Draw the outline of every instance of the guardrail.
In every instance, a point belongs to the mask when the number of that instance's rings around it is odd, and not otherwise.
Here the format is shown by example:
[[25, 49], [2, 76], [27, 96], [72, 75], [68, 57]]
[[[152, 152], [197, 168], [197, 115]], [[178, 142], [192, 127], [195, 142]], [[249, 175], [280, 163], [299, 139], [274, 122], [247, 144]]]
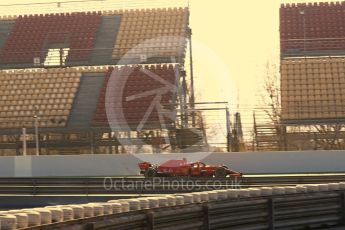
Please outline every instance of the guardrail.
[[225, 189], [243, 187], [274, 186], [285, 185], [331, 183], [345, 181], [345, 175], [323, 175], [317, 176], [293, 176], [255, 177], [231, 178], [195, 178], [191, 177], [171, 178], [167, 177], [163, 178], [135, 178], [127, 177], [121, 178], [117, 177], [97, 178], [90, 177], [88, 178], [0, 178], [0, 194], [25, 195], [59, 195], [78, 194], [82, 195], [103, 194], [155, 194], [159, 193], [161, 194], [175, 192], [183, 192], [204, 191], [216, 189]]
[[31, 230], [48, 230], [59, 229], [90, 230], [127, 229], [128, 230], [140, 229], [155, 230], [178, 230], [203, 229], [207, 230], [232, 229], [258, 230], [263, 229], [313, 229], [326, 228], [334, 226], [345, 226], [345, 190], [338, 191], [318, 192], [296, 194], [264, 196], [230, 199], [180, 205], [171, 207], [157, 208], [102, 216], [71, 221], [27, 228]]

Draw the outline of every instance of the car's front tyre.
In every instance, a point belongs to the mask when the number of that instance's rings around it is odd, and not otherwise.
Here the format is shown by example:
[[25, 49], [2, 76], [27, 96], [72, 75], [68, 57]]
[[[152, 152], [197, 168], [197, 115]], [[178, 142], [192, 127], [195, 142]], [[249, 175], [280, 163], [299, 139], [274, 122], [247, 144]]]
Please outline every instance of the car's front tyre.
[[157, 175], [157, 171], [153, 168], [148, 168], [144, 173], [145, 178], [151, 178], [156, 176]]
[[227, 172], [225, 168], [223, 167], [219, 167], [215, 170], [214, 175], [216, 178], [225, 178], [227, 176]]

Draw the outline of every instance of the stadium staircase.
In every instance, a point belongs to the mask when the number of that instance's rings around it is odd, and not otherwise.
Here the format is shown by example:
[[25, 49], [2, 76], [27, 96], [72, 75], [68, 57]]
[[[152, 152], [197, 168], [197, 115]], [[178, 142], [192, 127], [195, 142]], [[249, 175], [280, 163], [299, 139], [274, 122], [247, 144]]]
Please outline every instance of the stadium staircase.
[[254, 135], [255, 147], [256, 151], [279, 151], [284, 149], [284, 135], [282, 135], [282, 131], [277, 125], [267, 121], [265, 123], [257, 124], [256, 118], [254, 113]]
[[103, 85], [104, 79], [104, 73], [84, 73], [80, 83], [79, 89], [75, 98], [70, 117], [68, 121], [67, 128], [72, 128], [80, 129], [85, 128], [90, 126], [95, 110], [100, 91]]
[[0, 21], [0, 49], [2, 48], [11, 30], [15, 23], [14, 21]]
[[275, 126], [270, 124], [265, 124], [267, 125], [257, 125], [256, 128], [255, 133], [256, 145], [256, 149], [259, 151], [271, 151], [280, 150], [279, 143], [279, 137]]
[[121, 17], [118, 15], [112, 15], [110, 16], [105, 16], [101, 17], [101, 22], [96, 37], [95, 42], [91, 56], [91, 61], [89, 61], [93, 64], [107, 64], [111, 62], [112, 60], [112, 54], [114, 45], [120, 25], [121, 21]]

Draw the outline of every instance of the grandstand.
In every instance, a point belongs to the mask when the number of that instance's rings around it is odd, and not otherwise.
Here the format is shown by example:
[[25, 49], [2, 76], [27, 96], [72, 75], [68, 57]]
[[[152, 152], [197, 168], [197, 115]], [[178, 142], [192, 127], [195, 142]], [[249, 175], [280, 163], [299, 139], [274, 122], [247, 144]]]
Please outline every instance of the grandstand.
[[316, 122], [320, 119], [325, 121], [340, 120], [345, 118], [345, 103], [344, 105], [345, 97], [345, 57], [316, 57], [318, 58], [297, 59], [289, 58], [291, 59], [282, 60], [281, 67], [281, 78], [282, 108], [282, 118], [289, 120], [306, 120], [310, 122]]
[[[156, 126], [159, 125], [173, 123], [175, 119], [171, 119], [167, 120], [159, 111], [170, 110], [172, 114], [174, 107], [174, 97], [176, 98], [174, 87], [178, 84], [179, 76], [174, 74], [179, 72], [179, 66], [168, 65], [159, 65], [155, 66], [145, 66], [144, 68], [141, 66], [117, 68], [113, 69], [112, 68], [107, 72], [103, 87], [100, 93], [95, 114], [93, 121], [93, 125], [98, 126], [107, 126], [109, 123], [106, 111], [106, 106], [108, 110], [108, 115], [112, 110], [115, 117], [123, 112], [123, 116], [118, 118], [115, 129], [124, 124], [132, 130], [136, 130], [146, 113], [146, 109], [150, 107], [151, 103], [158, 93], [160, 100], [160, 104], [163, 108], [148, 113], [144, 125], [148, 128], [161, 128]], [[154, 74], [159, 77], [158, 81], [145, 74], [144, 71], [148, 71], [152, 74]], [[111, 72], [112, 73], [119, 77], [112, 82], [109, 81]], [[166, 89], [166, 84], [171, 84], [172, 89]], [[127, 99], [133, 95], [137, 95], [131, 100]], [[108, 90], [108, 96], [108, 100], [106, 100], [106, 94]], [[157, 92], [161, 90], [162, 88], [163, 92]], [[125, 127], [120, 128], [124, 129]]]
[[345, 37], [345, 28], [343, 24], [344, 20], [345, 20], [343, 12], [345, 8], [345, 3], [343, 2], [329, 3], [327, 2], [321, 3], [282, 4], [280, 10], [280, 29], [281, 51], [282, 57], [313, 56], [327, 56], [337, 54], [344, 55], [345, 47], [344, 43]]
[[[2, 17], [0, 28], [5, 36], [0, 40], [1, 55], [0, 60], [0, 68], [30, 68], [64, 64], [68, 66], [95, 65], [114, 65], [130, 51], [131, 55], [125, 57], [131, 59], [125, 64], [142, 63], [161, 63], [173, 60], [183, 61], [186, 47], [186, 40], [188, 33], [188, 8], [169, 8], [167, 9], [157, 9], [125, 10], [97, 12], [83, 12], [54, 14], [26, 15], [15, 18]], [[59, 63], [60, 55], [55, 56], [55, 62], [47, 63], [46, 59], [50, 51], [56, 49], [68, 52], [68, 54], [61, 55], [64, 60]], [[141, 60], [144, 54], [146, 61]], [[137, 46], [144, 42], [145, 46]], [[34, 58], [38, 60], [35, 64]]]
[[345, 19], [343, 12], [345, 9], [345, 3], [336, 3], [283, 4], [280, 9], [281, 66], [281, 86], [282, 120], [286, 123], [329, 123], [340, 122], [345, 118], [344, 103], [344, 76], [345, 72], [344, 65], [344, 59], [345, 51], [344, 47], [345, 29], [343, 26]]
[[324, 149], [344, 149], [345, 133], [343, 127], [345, 120], [345, 49], [344, 45], [345, 33], [344, 23], [345, 19], [345, 2], [316, 3], [282, 4], [280, 8], [280, 49], [281, 53], [280, 76], [280, 100], [281, 110], [277, 111], [279, 115], [279, 120], [269, 126], [255, 126], [257, 146], [272, 146], [276, 149], [285, 150]]
[[[187, 46], [187, 42], [191, 35], [189, 24], [189, 8], [132, 9], [109, 10], [96, 12], [75, 12], [6, 16], [0, 18], [0, 80], [1, 84], [0, 119], [0, 150], [3, 155], [21, 155], [23, 151], [22, 146], [22, 127], [28, 132], [27, 140], [28, 154], [33, 154], [35, 149], [39, 147], [40, 154], [118, 153], [124, 150], [123, 143], [140, 146], [145, 145], [175, 149], [188, 147], [187, 143], [193, 146], [196, 142], [185, 140], [185, 135], [197, 135], [196, 139], [202, 143], [202, 133], [194, 122], [192, 129], [188, 128], [190, 113], [182, 112], [178, 108], [188, 109], [187, 101], [188, 95], [184, 62]], [[41, 145], [35, 144], [35, 131]], [[185, 141], [182, 146], [179, 140]]]

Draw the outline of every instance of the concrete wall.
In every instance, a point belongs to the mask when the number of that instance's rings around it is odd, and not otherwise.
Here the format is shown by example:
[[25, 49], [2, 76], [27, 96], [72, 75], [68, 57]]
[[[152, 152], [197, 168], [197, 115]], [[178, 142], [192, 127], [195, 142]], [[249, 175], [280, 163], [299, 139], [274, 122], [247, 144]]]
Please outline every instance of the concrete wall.
[[14, 176], [15, 166], [15, 158], [13, 157], [0, 157], [0, 176]]
[[323, 172], [345, 172], [345, 151], [306, 151], [302, 152], [260, 152], [238, 153], [184, 153], [166, 154], [106, 155], [81, 155], [59, 156], [32, 156], [0, 157], [0, 177], [7, 177], [58, 176], [119, 176], [138, 175], [138, 169], [137, 164], [142, 161], [148, 161], [154, 163], [161, 163], [169, 159], [181, 159], [185, 157], [190, 161], [202, 160], [206, 163], [213, 164], [224, 164], [229, 166], [233, 169], [249, 174], [278, 173], [300, 173]]
[[235, 170], [239, 170], [245, 173], [300, 173], [323, 172], [345, 172], [345, 151], [305, 151], [299, 152], [255, 152], [245, 153], [213, 154], [205, 158], [205, 162], [212, 164], [222, 163], [229, 166]]

